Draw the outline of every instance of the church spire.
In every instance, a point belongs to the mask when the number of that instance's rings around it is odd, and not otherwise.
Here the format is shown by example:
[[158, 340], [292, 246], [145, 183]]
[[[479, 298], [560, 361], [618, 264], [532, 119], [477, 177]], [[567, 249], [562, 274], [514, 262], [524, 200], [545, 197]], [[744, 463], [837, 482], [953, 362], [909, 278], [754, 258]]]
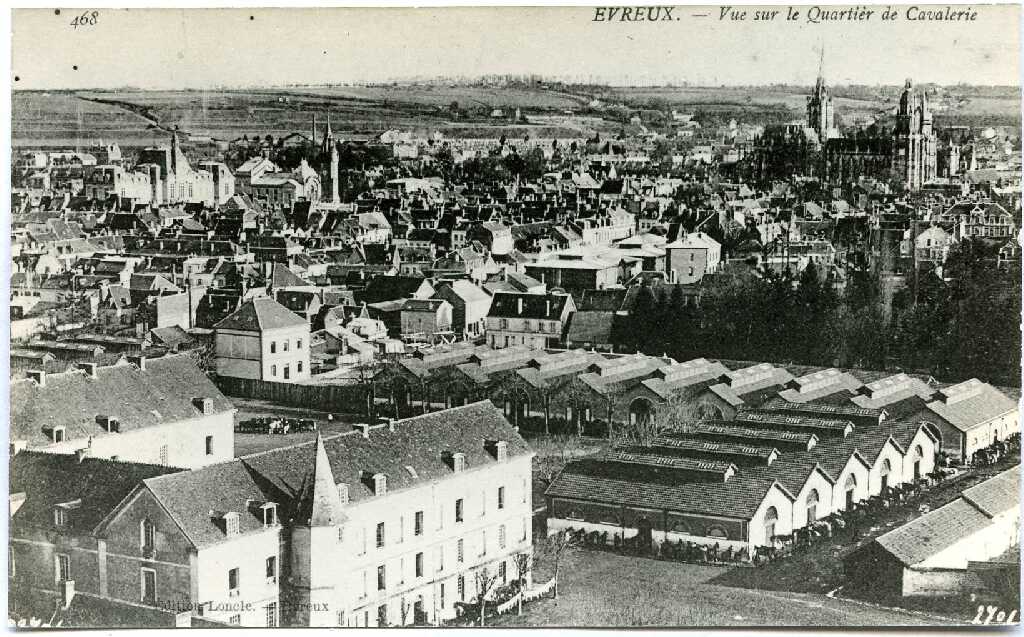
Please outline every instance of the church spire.
[[312, 118], [312, 130], [311, 143], [315, 150], [316, 145], [317, 127], [316, 117], [316, 113], [313, 111]]

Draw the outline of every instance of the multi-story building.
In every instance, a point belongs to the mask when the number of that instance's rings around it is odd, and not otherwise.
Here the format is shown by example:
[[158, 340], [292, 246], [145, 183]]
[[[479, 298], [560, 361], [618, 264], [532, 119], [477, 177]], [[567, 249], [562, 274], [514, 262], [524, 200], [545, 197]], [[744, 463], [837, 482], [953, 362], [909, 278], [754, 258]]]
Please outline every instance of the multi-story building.
[[527, 345], [536, 349], [540, 349], [559, 346], [567, 322], [571, 314], [575, 312], [575, 305], [571, 296], [557, 293], [539, 294], [498, 292], [494, 295], [486, 320], [486, 331], [487, 343], [493, 348], [503, 348], [515, 345]]
[[224, 461], [234, 457], [234, 407], [186, 354], [152, 359], [134, 358], [133, 362], [101, 367], [93, 363], [77, 363], [74, 371], [52, 374], [41, 371], [28, 371], [28, 378], [11, 382], [11, 452], [15, 453], [24, 449], [169, 466], [192, 468]]
[[310, 374], [310, 323], [270, 297], [259, 297], [246, 302], [214, 326], [216, 343], [216, 358], [217, 374], [224, 376], [282, 382], [293, 382], [308, 379]]
[[12, 466], [13, 572], [24, 573], [35, 595], [55, 597], [68, 587], [93, 596], [149, 607], [168, 607], [232, 625], [257, 626], [386, 626], [441, 622], [456, 616], [455, 603], [476, 598], [475, 573], [486, 568], [501, 586], [518, 578], [514, 555], [532, 552], [531, 459], [527, 444], [489, 401], [377, 426], [359, 425], [354, 431], [262, 453], [192, 471], [170, 473], [159, 467], [69, 460], [60, 466], [61, 482], [31, 479], [56, 470], [38, 466], [38, 454], [23, 454]]
[[717, 271], [721, 261], [721, 245], [705, 233], [700, 232], [686, 234], [679, 237], [674, 241], [665, 245], [666, 257], [666, 267], [674, 283], [689, 284], [699, 282], [705, 274], [710, 274]]

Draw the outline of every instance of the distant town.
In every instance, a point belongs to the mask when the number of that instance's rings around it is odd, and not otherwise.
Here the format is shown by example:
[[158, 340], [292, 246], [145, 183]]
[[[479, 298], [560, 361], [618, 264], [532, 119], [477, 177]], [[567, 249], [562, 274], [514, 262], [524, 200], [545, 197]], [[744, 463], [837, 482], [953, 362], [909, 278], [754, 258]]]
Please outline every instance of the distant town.
[[[882, 107], [848, 112], [828, 80], [823, 52], [814, 85], [800, 98], [800, 116], [738, 98], [729, 110], [671, 107], [654, 95], [640, 108], [535, 76], [478, 79], [469, 84], [509, 93], [501, 107], [467, 100], [464, 78], [438, 80], [432, 106], [386, 105], [405, 118], [452, 121], [448, 130], [421, 125], [384, 129], [297, 98], [286, 124], [269, 122], [253, 107], [235, 137], [188, 130], [111, 91], [75, 98], [162, 141], [137, 145], [86, 132], [91, 143], [16, 131], [11, 174], [9, 624], [21, 628], [207, 627], [944, 625], [1019, 622], [1021, 143], [1019, 126], [956, 119], [957, 93], [908, 79], [896, 96], [864, 88]], [[45, 117], [29, 109], [72, 97], [31, 93], [18, 117], [43, 130]], [[574, 108], [518, 100], [526, 88], [575, 95]]]

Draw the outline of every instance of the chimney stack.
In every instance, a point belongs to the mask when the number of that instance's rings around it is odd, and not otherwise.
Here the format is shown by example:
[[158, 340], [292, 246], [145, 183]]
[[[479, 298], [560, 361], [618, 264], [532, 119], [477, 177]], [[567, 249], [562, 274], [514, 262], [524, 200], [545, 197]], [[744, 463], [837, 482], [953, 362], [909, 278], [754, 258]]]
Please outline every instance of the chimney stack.
[[76, 362], [76, 368], [81, 370], [85, 372], [87, 376], [93, 379], [97, 379], [97, 369], [98, 365], [93, 362]]
[[361, 432], [363, 438], [368, 440], [369, 436], [369, 431], [370, 425], [367, 423], [353, 423], [353, 429]]

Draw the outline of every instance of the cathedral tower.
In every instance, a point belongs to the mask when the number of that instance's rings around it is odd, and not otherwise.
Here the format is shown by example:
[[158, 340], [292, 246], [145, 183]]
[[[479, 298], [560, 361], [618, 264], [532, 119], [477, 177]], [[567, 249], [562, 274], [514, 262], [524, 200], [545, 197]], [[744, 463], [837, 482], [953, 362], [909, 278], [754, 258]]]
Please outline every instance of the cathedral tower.
[[808, 97], [807, 112], [808, 127], [816, 131], [821, 143], [834, 136], [834, 112], [831, 92], [825, 82], [823, 67], [824, 63], [824, 46], [822, 46], [818, 75], [814, 92]]

